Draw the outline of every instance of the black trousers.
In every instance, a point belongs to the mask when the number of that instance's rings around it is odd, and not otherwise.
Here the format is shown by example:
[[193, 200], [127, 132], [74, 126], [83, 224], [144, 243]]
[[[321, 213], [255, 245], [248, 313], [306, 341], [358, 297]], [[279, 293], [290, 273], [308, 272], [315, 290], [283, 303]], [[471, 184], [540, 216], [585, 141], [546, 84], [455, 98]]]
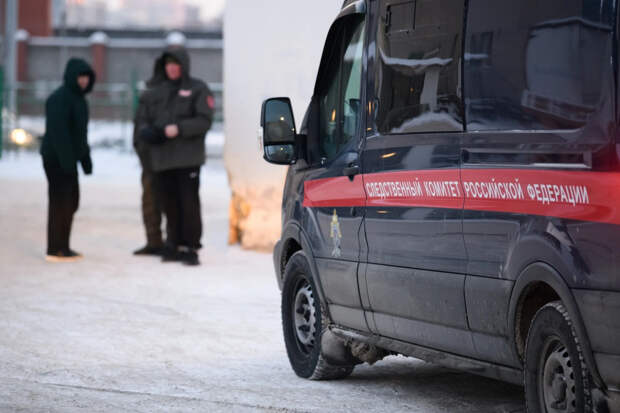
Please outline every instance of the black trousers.
[[202, 233], [201, 208], [199, 194], [199, 185], [200, 167], [192, 167], [169, 170], [157, 173], [156, 178], [159, 198], [167, 221], [167, 235], [166, 244], [171, 247], [183, 246], [195, 249], [202, 247], [200, 241]]
[[138, 153], [142, 167], [141, 181], [142, 187], [142, 216], [147, 238], [147, 245], [153, 247], [158, 247], [163, 244], [163, 240], [161, 228], [162, 220], [162, 209], [157, 194], [155, 173], [151, 169], [148, 153]]
[[79, 206], [79, 186], [77, 173], [68, 174], [61, 169], [60, 165], [56, 162], [43, 160], [44, 168], [48, 182], [48, 197], [49, 201], [48, 206], [47, 241], [47, 254], [53, 254], [68, 250], [73, 217]]

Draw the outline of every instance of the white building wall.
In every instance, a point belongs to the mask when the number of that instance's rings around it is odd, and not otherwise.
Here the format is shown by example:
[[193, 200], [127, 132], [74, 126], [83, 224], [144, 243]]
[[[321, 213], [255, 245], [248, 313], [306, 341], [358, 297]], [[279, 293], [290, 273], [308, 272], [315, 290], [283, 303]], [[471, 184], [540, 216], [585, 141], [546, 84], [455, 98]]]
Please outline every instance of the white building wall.
[[342, 4], [341, 0], [267, 0], [263, 1], [247, 0], [228, 0], [224, 16], [224, 110], [226, 142], [224, 155], [232, 191], [231, 212], [231, 242], [240, 241], [245, 248], [269, 249], [279, 237], [281, 224], [281, 199], [286, 167], [271, 165], [262, 159], [257, 136], [260, 123], [261, 102], [268, 97], [287, 96], [291, 98], [297, 124], [299, 128], [313, 91], [317, 71], [326, 35]]

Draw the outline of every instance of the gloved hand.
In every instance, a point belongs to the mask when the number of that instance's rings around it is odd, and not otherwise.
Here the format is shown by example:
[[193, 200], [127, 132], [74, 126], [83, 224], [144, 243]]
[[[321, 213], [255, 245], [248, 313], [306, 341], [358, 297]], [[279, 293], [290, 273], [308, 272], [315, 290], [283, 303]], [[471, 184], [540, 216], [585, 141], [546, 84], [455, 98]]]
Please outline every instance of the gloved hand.
[[149, 144], [160, 144], [166, 142], [166, 137], [163, 130], [154, 126], [146, 126], [141, 129], [139, 136], [143, 141]]
[[88, 154], [82, 158], [80, 162], [81, 162], [82, 168], [84, 172], [87, 176], [92, 174], [93, 166], [90, 154]]

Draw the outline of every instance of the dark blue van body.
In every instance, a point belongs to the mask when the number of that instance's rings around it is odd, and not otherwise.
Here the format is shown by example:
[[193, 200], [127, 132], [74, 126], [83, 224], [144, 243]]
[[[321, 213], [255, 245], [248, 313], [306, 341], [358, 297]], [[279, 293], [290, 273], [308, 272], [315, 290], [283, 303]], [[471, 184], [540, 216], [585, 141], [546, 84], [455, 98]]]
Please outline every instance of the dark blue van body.
[[284, 190], [281, 239], [273, 252], [277, 278], [282, 289], [289, 259], [301, 250], [306, 256], [331, 332], [349, 345], [357, 342], [522, 384], [528, 339], [535, 316], [548, 303], [561, 303], [578, 344], [591, 385], [591, 410], [620, 412], [620, 154], [618, 123], [618, 24], [616, 2], [609, 0], [370, 0], [346, 1], [328, 36], [313, 97], [296, 142], [298, 155], [289, 169]]

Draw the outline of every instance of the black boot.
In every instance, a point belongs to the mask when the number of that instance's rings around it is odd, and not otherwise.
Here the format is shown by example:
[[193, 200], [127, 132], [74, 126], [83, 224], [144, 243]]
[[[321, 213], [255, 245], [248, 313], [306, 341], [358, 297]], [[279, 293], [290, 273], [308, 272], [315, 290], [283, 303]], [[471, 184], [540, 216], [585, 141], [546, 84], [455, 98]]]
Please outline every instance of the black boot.
[[183, 253], [183, 256], [182, 261], [184, 265], [192, 266], [196, 266], [200, 265], [200, 262], [198, 257], [197, 250], [191, 248], [189, 249]]
[[166, 245], [163, 249], [162, 255], [162, 262], [177, 262], [182, 260], [183, 258], [183, 253], [176, 247]]
[[161, 256], [163, 253], [164, 248], [162, 247], [157, 247], [151, 246], [147, 244], [147, 245], [133, 252], [134, 255], [144, 255]]
[[53, 252], [49, 252], [46, 256], [46, 261], [51, 262], [74, 262], [82, 258], [82, 255], [70, 249], [64, 249], [59, 251]]

